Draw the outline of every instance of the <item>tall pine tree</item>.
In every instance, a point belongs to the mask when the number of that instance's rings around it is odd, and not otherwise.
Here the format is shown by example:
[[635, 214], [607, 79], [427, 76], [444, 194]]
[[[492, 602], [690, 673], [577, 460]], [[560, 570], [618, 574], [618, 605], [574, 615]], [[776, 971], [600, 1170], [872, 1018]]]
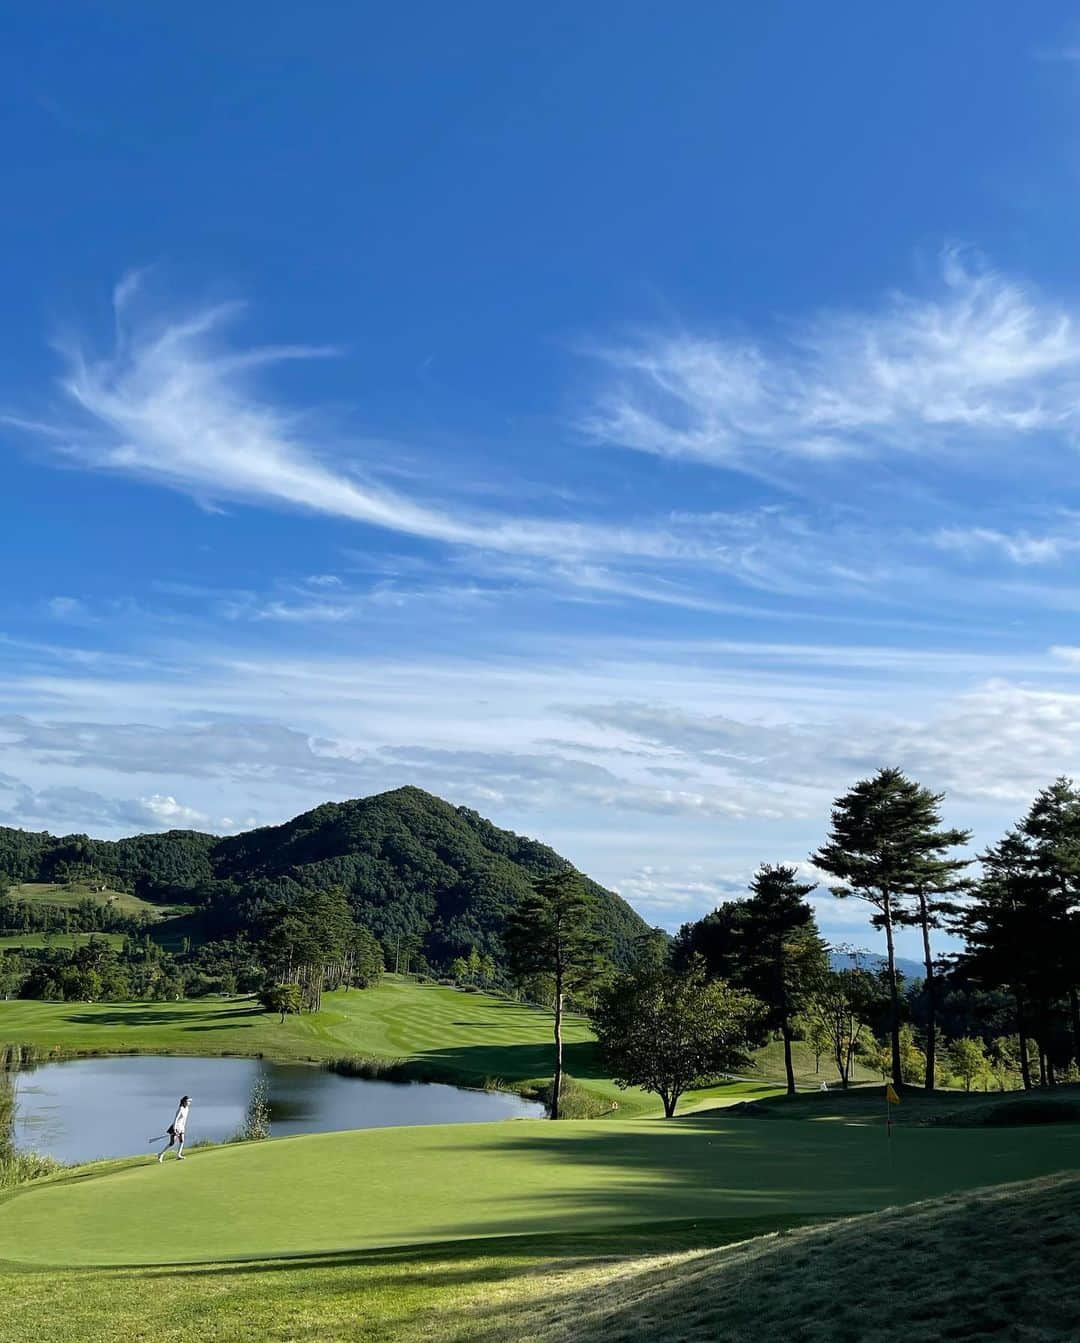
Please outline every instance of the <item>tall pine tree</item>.
[[805, 898], [815, 887], [798, 881], [795, 867], [763, 864], [751, 879], [751, 898], [741, 903], [739, 926], [740, 955], [735, 983], [765, 1004], [767, 1026], [780, 1032], [783, 1041], [787, 1091], [792, 1096], [796, 1090], [791, 1048], [793, 1021], [826, 961], [825, 947], [817, 931], [812, 908]]
[[594, 906], [577, 871], [567, 870], [537, 879], [531, 892], [508, 919], [504, 935], [513, 974], [521, 980], [541, 975], [553, 980], [554, 1038], [555, 1054], [550, 1118], [559, 1119], [563, 1070], [562, 1022], [565, 996], [569, 993], [581, 993], [595, 985], [602, 971], [601, 942], [594, 930]]
[[941, 828], [940, 804], [943, 796], [927, 790], [895, 768], [883, 768], [872, 779], [863, 780], [834, 802], [830, 838], [811, 858], [818, 868], [839, 880], [832, 890], [838, 898], [861, 898], [873, 907], [872, 923], [885, 932], [890, 1005], [891, 1069], [894, 1085], [901, 1086], [900, 1008], [895, 959], [895, 927], [905, 916], [912, 893], [928, 882], [936, 864], [948, 865], [947, 850], [967, 841], [967, 831]]

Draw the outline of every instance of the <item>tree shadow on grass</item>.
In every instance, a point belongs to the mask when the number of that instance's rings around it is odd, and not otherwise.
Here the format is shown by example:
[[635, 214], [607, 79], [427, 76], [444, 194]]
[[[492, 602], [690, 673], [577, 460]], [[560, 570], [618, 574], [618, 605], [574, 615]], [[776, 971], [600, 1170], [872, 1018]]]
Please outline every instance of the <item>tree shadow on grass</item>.
[[[677, 1221], [588, 1232], [563, 1231], [541, 1235], [495, 1236], [406, 1246], [332, 1252], [295, 1252], [268, 1259], [231, 1259], [106, 1270], [148, 1277], [213, 1277], [224, 1273], [271, 1274], [307, 1269], [364, 1268], [370, 1270], [387, 1270], [383, 1276], [370, 1278], [372, 1284], [394, 1280], [389, 1270], [402, 1267], [415, 1268], [426, 1285], [448, 1285], [495, 1280], [504, 1275], [506, 1258], [531, 1263], [563, 1263], [579, 1267], [634, 1255], [648, 1255], [717, 1246], [763, 1234], [806, 1220], [795, 1216], [779, 1218], [768, 1216]], [[431, 1268], [436, 1264], [453, 1264], [438, 1272]]]
[[[482, 1081], [493, 1076], [508, 1082], [550, 1076], [553, 1068], [553, 1045], [541, 1041], [533, 1043], [448, 1044], [435, 1048], [418, 1051], [409, 1062], [421, 1063], [426, 1072], [454, 1079]], [[563, 1055], [564, 1069], [580, 1081], [609, 1080], [592, 1042], [574, 1042], [565, 1045]]]
[[[64, 1020], [70, 1024], [96, 1026], [172, 1026], [181, 1031], [206, 1030], [220, 1030], [240, 1026], [249, 1026], [254, 1023], [240, 1019], [266, 1015], [259, 1007], [238, 1009], [234, 1007], [211, 1009], [197, 1012], [187, 1011], [180, 1013], [166, 1006], [95, 1012], [74, 1012], [67, 1015]], [[190, 1023], [209, 1020], [215, 1025], [199, 1025]]]

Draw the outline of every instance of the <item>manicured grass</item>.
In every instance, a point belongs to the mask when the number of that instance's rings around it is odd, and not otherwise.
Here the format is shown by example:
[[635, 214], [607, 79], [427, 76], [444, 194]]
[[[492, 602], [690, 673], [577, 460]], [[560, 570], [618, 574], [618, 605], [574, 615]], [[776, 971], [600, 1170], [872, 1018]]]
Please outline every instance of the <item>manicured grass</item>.
[[[858, 1343], [892, 1320], [908, 1340], [1001, 1336], [1059, 1342], [1078, 1337], [1073, 1248], [1080, 1230], [1080, 1180], [1074, 1177], [963, 1196], [988, 1178], [1008, 1180], [1061, 1168], [1074, 1161], [1080, 1129], [1031, 1135], [908, 1129], [894, 1136], [891, 1159], [879, 1134], [857, 1127], [696, 1119], [551, 1125], [543, 1121], [334, 1134], [198, 1151], [180, 1164], [110, 1163], [42, 1181], [0, 1202], [0, 1339], [89, 1343], [124, 1338], [167, 1343], [196, 1336], [205, 1343], [294, 1343], [298, 1340], [347, 1339], [370, 1343], [510, 1343], [688, 1343], [780, 1337], [812, 1343]], [[803, 1231], [790, 1229], [892, 1204], [901, 1210]]]
[[0, 1259], [72, 1265], [146, 1264], [351, 1251], [462, 1238], [658, 1226], [664, 1220], [835, 1217], [985, 1184], [1044, 1175], [1069, 1167], [1076, 1159], [1080, 1126], [1025, 1130], [905, 1129], [890, 1141], [867, 1127], [691, 1118], [681, 1121], [506, 1121], [502, 1123], [354, 1131], [194, 1151], [185, 1163], [114, 1163], [28, 1185], [0, 1205]]
[[[990, 1335], [1062, 1341], [1080, 1336], [1068, 1313], [1074, 1224], [1058, 1227], [1034, 1257], [1023, 1247], [1055, 1214], [1049, 1203], [1078, 1198], [1075, 1180], [1029, 1204], [955, 1202], [952, 1195], [992, 1183], [1044, 1176], [1076, 1165], [1080, 1124], [1033, 1129], [902, 1125], [885, 1142], [881, 1088], [773, 1099], [774, 1084], [734, 1082], [688, 1099], [693, 1107], [761, 1093], [756, 1115], [699, 1109], [674, 1122], [645, 1118], [652, 1100], [618, 1090], [601, 1075], [585, 1021], [567, 1022], [569, 1071], [623, 1108], [601, 1121], [533, 1121], [356, 1131], [192, 1151], [183, 1165], [138, 1159], [77, 1168], [0, 1197], [0, 1342], [103, 1343], [116, 1339], [241, 1343], [347, 1339], [370, 1343], [503, 1343], [523, 1338], [551, 1343], [702, 1343], [714, 1339], [860, 1340], [889, 1320], [904, 1320], [904, 1338], [957, 1337], [967, 1308]], [[550, 1069], [550, 1015], [506, 1000], [390, 978], [375, 990], [328, 995], [323, 1013], [280, 1023], [245, 999], [120, 1005], [0, 1003], [0, 1039], [78, 1050], [266, 1054], [280, 1058], [407, 1057], [423, 1076], [524, 1085]], [[747, 1237], [947, 1195], [941, 1216], [957, 1216], [935, 1241], [934, 1207], [716, 1250]], [[965, 1107], [964, 1096], [905, 1094], [896, 1118]], [[1011, 1335], [999, 1327], [1010, 1310], [1043, 1330]], [[1023, 1276], [1048, 1264], [1050, 1296]], [[963, 1113], [999, 1097], [971, 1097]]]
[[[1025, 1093], [1021, 1091], [965, 1093], [957, 1090], [936, 1090], [931, 1093], [917, 1087], [903, 1087], [900, 1093], [900, 1104], [887, 1107], [894, 1126], [976, 1124], [992, 1119], [1003, 1104], [1020, 1108], [1016, 1116], [1021, 1123], [1024, 1109], [1044, 1108], [1055, 1103], [1063, 1106], [1080, 1101], [1080, 1085], [1070, 1085]], [[753, 1119], [807, 1120], [884, 1128], [887, 1110], [884, 1085], [879, 1082], [826, 1093], [813, 1092], [792, 1097], [777, 1095], [753, 1100], [736, 1108], [733, 1117]], [[1032, 1122], [1039, 1122], [1033, 1112]]]
[[1080, 1336], [1074, 1249], [1080, 1235], [1080, 1179], [1073, 1175], [954, 1195], [805, 1230], [792, 1218], [781, 1235], [770, 1217], [668, 1224], [652, 1229], [450, 1243], [427, 1247], [160, 1269], [34, 1269], [0, 1264], [0, 1338], [41, 1343], [110, 1343], [119, 1338], [165, 1343], [295, 1343], [299, 1340], [351, 1340], [355, 1343], [709, 1343], [781, 1338], [798, 1343], [854, 1343], [886, 1333], [913, 1343], [990, 1337], [1068, 1343]]
[[0, 1263], [0, 1338], [5, 1343], [115, 1343], [119, 1339], [150, 1343], [328, 1343], [441, 1343], [500, 1338], [517, 1343], [531, 1337], [548, 1302], [618, 1264], [653, 1264], [655, 1254], [720, 1244], [776, 1229], [766, 1218], [718, 1225], [664, 1226], [662, 1232], [624, 1232], [513, 1238], [331, 1256], [159, 1269], [27, 1269]]
[[[495, 997], [389, 977], [375, 989], [327, 994], [320, 1014], [286, 1018], [284, 1023], [250, 999], [205, 999], [168, 1003], [93, 1004], [22, 1001], [0, 1002], [0, 1039], [62, 1052], [141, 1052], [262, 1055], [278, 1059], [330, 1059], [353, 1055], [409, 1060], [413, 1076], [479, 1086], [495, 1080], [511, 1088], [534, 1087], [551, 1077], [551, 1014], [530, 1006]], [[620, 1091], [602, 1072], [586, 1020], [571, 1016], [564, 1021], [565, 1063], [570, 1074], [614, 1106], [620, 1116], [660, 1112], [658, 1102], [638, 1091]], [[760, 1082], [731, 1082], [688, 1096], [683, 1108], [773, 1094], [776, 1083], [766, 1075]]]
[[124, 941], [124, 935], [115, 933], [56, 933], [49, 935], [42, 933], [15, 933], [0, 935], [0, 950], [19, 948], [36, 949], [47, 948], [68, 949], [84, 944], [93, 938], [104, 940], [113, 947], [121, 947]]

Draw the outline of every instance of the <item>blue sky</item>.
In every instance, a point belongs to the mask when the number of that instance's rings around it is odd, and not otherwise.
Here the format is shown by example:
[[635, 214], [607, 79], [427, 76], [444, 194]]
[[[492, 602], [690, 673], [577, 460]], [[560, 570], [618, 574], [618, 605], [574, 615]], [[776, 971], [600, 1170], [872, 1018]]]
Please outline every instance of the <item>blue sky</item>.
[[[1075, 772], [1079, 745], [1080, 299], [1074, 248], [1080, 190], [1080, 31], [1065, 5], [768, 5], [363, 6], [235, 4], [164, 12], [128, 3], [22, 9], [0, 56], [4, 92], [0, 418], [4, 584], [0, 592], [0, 823], [109, 835], [180, 824], [222, 830], [278, 821], [313, 804], [413, 782], [549, 842], [669, 928], [741, 890], [758, 861], [802, 861], [823, 837], [832, 796], [885, 762], [948, 794], [947, 817], [992, 840], [1058, 772]], [[872, 941], [860, 911], [819, 893], [819, 918], [833, 939]]]

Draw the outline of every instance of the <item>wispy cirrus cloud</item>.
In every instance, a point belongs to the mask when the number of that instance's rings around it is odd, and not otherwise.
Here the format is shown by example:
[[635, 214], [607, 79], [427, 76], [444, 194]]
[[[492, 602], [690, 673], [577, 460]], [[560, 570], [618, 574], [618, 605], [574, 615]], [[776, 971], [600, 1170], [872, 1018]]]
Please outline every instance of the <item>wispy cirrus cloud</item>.
[[[774, 504], [729, 511], [673, 511], [614, 519], [584, 512], [556, 515], [502, 513], [466, 495], [427, 500], [385, 484], [387, 444], [345, 438], [313, 412], [291, 407], [259, 377], [291, 361], [331, 357], [326, 347], [298, 345], [246, 346], [235, 337], [243, 305], [223, 304], [176, 315], [144, 302], [138, 276], [116, 286], [116, 341], [103, 355], [70, 340], [60, 347], [67, 367], [57, 383], [63, 398], [49, 415], [3, 417], [68, 460], [93, 470], [121, 473], [184, 492], [205, 505], [227, 500], [348, 519], [416, 540], [440, 543], [461, 555], [482, 557], [485, 572], [498, 582], [523, 566], [551, 590], [709, 610], [721, 605], [702, 585], [720, 576], [756, 590], [788, 595], [840, 588], [867, 591], [892, 577], [898, 566], [868, 563], [864, 545], [846, 557], [835, 517], [811, 519]], [[306, 616], [323, 622], [349, 618], [356, 605], [343, 598], [340, 576], [318, 573], [309, 581], [325, 598], [319, 602], [264, 604], [266, 619], [289, 620]]]
[[874, 310], [824, 312], [812, 320], [789, 324], [771, 341], [663, 332], [595, 351], [610, 369], [611, 380], [582, 426], [595, 439], [667, 457], [688, 458], [765, 475], [777, 460], [840, 458], [894, 452], [933, 454], [994, 439], [1013, 452], [1017, 439], [1041, 431], [1075, 437], [1080, 426], [1080, 328], [1076, 314], [952, 249], [944, 253], [938, 292], [924, 298], [893, 292]]
[[1018, 566], [1032, 566], [1056, 563], [1068, 555], [1080, 549], [1080, 529], [1064, 530], [1037, 535], [1027, 530], [1008, 532], [992, 528], [976, 526], [972, 527], [950, 527], [941, 529], [933, 536], [933, 541], [940, 549], [960, 554], [972, 560], [994, 554]]
[[[604, 503], [546, 499], [544, 512], [505, 513], [464, 484], [395, 483], [386, 443], [346, 437], [315, 412], [290, 405], [264, 375], [292, 361], [331, 357], [333, 350], [316, 345], [244, 345], [237, 332], [242, 305], [222, 303], [177, 315], [147, 301], [139, 276], [116, 286], [116, 339], [103, 355], [69, 340], [59, 402], [49, 414], [4, 418], [84, 468], [131, 475], [187, 494], [205, 505], [230, 500], [345, 519], [438, 547], [430, 564], [446, 565], [460, 604], [523, 585], [560, 599], [762, 617], [731, 593], [732, 585], [772, 596], [805, 619], [796, 599], [819, 595], [910, 605], [912, 592], [932, 590], [946, 604], [958, 595], [947, 571], [974, 554], [997, 554], [1016, 564], [1048, 563], [1076, 547], [1067, 531], [1011, 531], [984, 525], [906, 526], [891, 517], [887, 546], [879, 522], [859, 496], [801, 510], [775, 497], [736, 509], [619, 511]], [[786, 456], [835, 457], [893, 448], [912, 451], [986, 436], [1014, 442], [1037, 429], [1070, 435], [1080, 423], [1080, 338], [1070, 313], [1026, 295], [1020, 287], [951, 253], [946, 255], [941, 295], [921, 301], [895, 294], [878, 312], [824, 315], [771, 344], [664, 336], [608, 354], [615, 380], [588, 427], [596, 436], [665, 455], [694, 456], [756, 472]], [[313, 574], [306, 594], [240, 595], [222, 614], [263, 622], [347, 624], [377, 605], [413, 600], [403, 581], [352, 591], [337, 574]], [[73, 623], [75, 607], [52, 613]]]
[[[334, 350], [308, 345], [244, 346], [234, 338], [242, 304], [220, 304], [179, 315], [155, 310], [142, 302], [139, 276], [122, 281], [115, 289], [116, 333], [113, 349], [97, 355], [75, 340], [59, 346], [67, 366], [58, 383], [63, 400], [50, 414], [3, 417], [7, 424], [45, 441], [54, 452], [87, 468], [129, 475], [185, 492], [203, 503], [231, 500], [313, 512], [488, 555], [558, 562], [552, 576], [566, 586], [618, 592], [651, 600], [646, 582], [613, 571], [632, 564], [690, 566], [764, 589], [802, 589], [810, 575], [866, 582], [866, 568], [844, 570], [809, 523], [775, 508], [697, 514], [683, 511], [614, 521], [596, 516], [511, 515], [476, 506], [470, 498], [428, 501], [385, 485], [387, 444], [345, 439], [311, 412], [288, 406], [257, 377], [290, 361], [331, 357]], [[315, 575], [312, 582], [330, 591], [341, 584], [335, 575]], [[678, 590], [656, 587], [655, 601], [679, 602]], [[340, 606], [330, 601], [321, 615], [326, 618]]]

